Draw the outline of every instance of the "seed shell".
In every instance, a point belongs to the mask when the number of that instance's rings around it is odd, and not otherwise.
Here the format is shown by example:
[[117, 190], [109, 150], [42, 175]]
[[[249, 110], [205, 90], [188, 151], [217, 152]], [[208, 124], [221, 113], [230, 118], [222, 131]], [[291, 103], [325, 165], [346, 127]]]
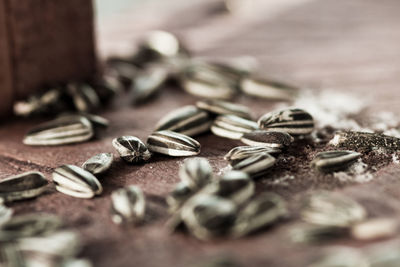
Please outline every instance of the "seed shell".
[[155, 132], [148, 137], [147, 141], [147, 145], [150, 151], [171, 156], [191, 156], [196, 155], [200, 153], [201, 145], [195, 140], [189, 136], [178, 133], [171, 131], [165, 130], [167, 131], [159, 131]]
[[216, 115], [234, 115], [247, 119], [251, 119], [251, 116], [250, 111], [248, 107], [230, 102], [213, 99], [208, 99], [210, 100], [203, 100], [196, 102], [196, 106], [201, 109]]
[[281, 153], [281, 150], [276, 148], [272, 148], [264, 146], [239, 146], [230, 150], [224, 157], [224, 159], [228, 161], [233, 165], [234, 165], [242, 160], [246, 159], [252, 156], [264, 153], [272, 154], [276, 154]]
[[136, 186], [132, 185], [125, 188], [119, 189], [114, 191], [111, 196], [112, 204], [111, 210], [113, 222], [117, 224], [126, 223], [139, 223], [143, 221], [145, 214], [145, 208], [146, 204], [144, 195], [141, 189]]
[[113, 154], [109, 153], [101, 153], [92, 157], [85, 162], [82, 166], [83, 169], [93, 174], [93, 175], [97, 175], [105, 173], [111, 166], [113, 162]]
[[276, 160], [274, 157], [267, 153], [261, 153], [263, 154], [258, 154], [247, 158], [233, 165], [232, 168], [235, 170], [239, 170], [248, 173], [251, 177], [255, 178], [264, 175], [268, 170], [268, 169], [274, 165]]
[[46, 189], [48, 182], [42, 173], [38, 172], [27, 172], [19, 175], [12, 176], [0, 181], [0, 198], [4, 199], [5, 202], [11, 202], [11, 201], [27, 199], [36, 197], [43, 193]]
[[243, 134], [243, 135], [240, 139], [242, 142], [248, 145], [255, 146], [266, 146], [271, 148], [275, 148], [282, 149], [288, 147], [294, 140], [292, 136], [285, 132], [273, 131], [258, 130], [256, 131], [255, 131]]
[[81, 198], [91, 198], [102, 193], [103, 189], [101, 184], [93, 174], [83, 169], [73, 165], [64, 165], [54, 170], [53, 175], [53, 180], [56, 185], [56, 189], [60, 192], [74, 197]]
[[190, 188], [197, 189], [201, 188], [213, 180], [213, 171], [207, 159], [199, 157], [195, 158], [190, 158], [185, 160], [179, 171], [179, 176], [182, 182], [186, 183]]
[[138, 163], [146, 161], [150, 159], [151, 155], [150, 151], [147, 147], [139, 138], [132, 136], [120, 136], [122, 137], [115, 138], [112, 142], [112, 144], [119, 154], [121, 158], [127, 162], [132, 163]]
[[241, 81], [240, 90], [241, 88], [242, 92], [248, 95], [261, 98], [275, 100], [293, 100], [297, 93], [298, 89], [288, 85], [278, 82], [274, 81], [270, 81], [262, 79], [252, 78], [246, 78]]
[[315, 157], [311, 163], [311, 166], [322, 172], [326, 172], [335, 171], [347, 168], [351, 164], [355, 162], [361, 155], [360, 153], [352, 151], [335, 150], [333, 151], [327, 151], [318, 153]]

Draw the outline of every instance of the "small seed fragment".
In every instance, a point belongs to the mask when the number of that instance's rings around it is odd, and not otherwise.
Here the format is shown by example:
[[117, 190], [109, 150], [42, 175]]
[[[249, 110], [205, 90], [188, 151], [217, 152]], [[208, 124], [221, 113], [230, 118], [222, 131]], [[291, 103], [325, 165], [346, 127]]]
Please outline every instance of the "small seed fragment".
[[178, 133], [171, 131], [165, 130], [167, 131], [159, 131], [155, 132], [148, 137], [147, 141], [147, 145], [150, 151], [171, 156], [191, 156], [196, 155], [200, 153], [201, 145], [195, 140], [189, 136]]
[[258, 125], [256, 122], [252, 121], [233, 115], [219, 115], [215, 120], [211, 128], [212, 133], [218, 136], [231, 139], [240, 139], [244, 133], [249, 133], [254, 131], [258, 129]]
[[62, 145], [83, 142], [91, 139], [94, 133], [93, 130], [92, 125], [89, 120], [84, 117], [80, 116], [68, 116], [56, 119], [40, 125], [34, 128], [28, 132], [23, 141], [23, 143], [27, 145], [38, 146], [42, 145], [47, 146]]
[[141, 189], [136, 186], [132, 185], [125, 188], [119, 189], [114, 191], [111, 196], [112, 204], [111, 210], [113, 222], [117, 224], [126, 223], [133, 223], [137, 224], [143, 221], [145, 214], [145, 198], [143, 193]]
[[38, 196], [44, 192], [48, 184], [48, 182], [42, 173], [38, 172], [27, 172], [19, 175], [12, 176], [0, 181], [0, 198], [3, 198], [5, 202], [10, 202], [12, 201], [33, 198]]
[[224, 159], [228, 161], [233, 165], [234, 165], [239, 162], [252, 156], [264, 153], [273, 154], [277, 154], [281, 152], [281, 150], [276, 148], [272, 148], [264, 146], [239, 146], [230, 150], [224, 157]]
[[267, 153], [264, 153], [256, 155], [247, 158], [231, 166], [235, 170], [239, 170], [248, 173], [251, 177], [256, 178], [260, 176], [265, 175], [269, 168], [273, 166], [274, 165], [276, 160], [274, 157]]
[[190, 158], [185, 160], [183, 165], [180, 167], [179, 174], [181, 181], [186, 183], [190, 188], [197, 189], [201, 188], [213, 180], [213, 171], [207, 159], [199, 157], [195, 158]]
[[170, 112], [166, 115], [157, 123], [156, 127], [156, 131], [168, 130], [183, 134], [190, 136], [193, 136], [209, 131], [212, 123], [212, 120], [208, 113], [199, 109], [195, 106], [189, 105], [190, 106], [185, 106]]
[[242, 80], [240, 88], [242, 92], [248, 95], [256, 97], [274, 100], [293, 100], [297, 93], [298, 89], [288, 85], [274, 81], [270, 81], [262, 79], [252, 78], [246, 78]]
[[245, 133], [240, 139], [242, 142], [248, 145], [255, 146], [265, 146], [273, 148], [277, 148], [281, 149], [288, 147], [294, 140], [292, 136], [285, 132], [273, 131], [258, 130], [249, 133]]
[[178, 210], [185, 202], [187, 200], [195, 193], [196, 193], [197, 189], [196, 190], [191, 188], [186, 182], [179, 182], [175, 187], [171, 193], [166, 197], [166, 201], [169, 207], [170, 212], [174, 212]]
[[251, 119], [251, 116], [250, 111], [248, 107], [230, 102], [213, 99], [208, 99], [210, 100], [203, 100], [196, 102], [196, 106], [201, 109], [216, 115], [234, 115], [247, 119]]
[[64, 165], [54, 170], [53, 175], [53, 180], [56, 185], [56, 189], [60, 192], [74, 197], [81, 198], [91, 198], [102, 193], [103, 189], [101, 184], [93, 174], [83, 169], [73, 165]]
[[119, 154], [121, 158], [127, 162], [132, 163], [138, 163], [149, 160], [151, 156], [151, 154], [149, 150], [143, 142], [139, 138], [132, 136], [120, 136], [122, 137], [115, 138], [112, 142], [112, 144]]
[[375, 218], [353, 225], [351, 229], [351, 234], [353, 238], [360, 240], [372, 240], [394, 236], [397, 232], [399, 228], [399, 224], [398, 224], [397, 220], [390, 218]]
[[288, 133], [292, 135], [302, 135], [309, 134], [313, 131], [314, 127], [314, 123], [313, 118], [309, 113], [301, 109], [293, 108], [291, 109], [286, 109], [278, 111], [274, 111], [266, 114], [261, 117], [258, 121], [259, 127], [262, 129], [270, 130], [283, 131]]
[[327, 151], [318, 153], [315, 157], [311, 163], [311, 166], [322, 172], [328, 172], [340, 170], [346, 168], [357, 160], [361, 155], [360, 153], [352, 151], [336, 150], [332, 151]]
[[111, 166], [113, 162], [113, 154], [109, 153], [101, 153], [92, 157], [85, 162], [82, 166], [83, 169], [93, 174], [93, 175], [97, 175], [105, 173]]

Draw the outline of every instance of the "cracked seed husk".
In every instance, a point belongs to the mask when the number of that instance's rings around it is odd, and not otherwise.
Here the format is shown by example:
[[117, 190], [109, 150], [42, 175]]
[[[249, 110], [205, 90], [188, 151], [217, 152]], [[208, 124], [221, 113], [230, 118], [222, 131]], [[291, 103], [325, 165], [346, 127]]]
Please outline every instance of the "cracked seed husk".
[[250, 133], [258, 129], [258, 125], [256, 122], [249, 120], [233, 115], [219, 115], [215, 120], [211, 128], [212, 133], [218, 136], [231, 139], [239, 139], [246, 133]]
[[151, 154], [148, 148], [139, 138], [132, 136], [123, 136], [113, 139], [112, 144], [119, 154], [121, 158], [127, 162], [132, 163], [140, 163], [148, 160], [151, 158]]
[[272, 148], [264, 146], [239, 146], [230, 150], [224, 157], [224, 159], [228, 161], [231, 165], [234, 165], [245, 159], [246, 159], [252, 156], [264, 153], [272, 154], [277, 154], [281, 153], [281, 150], [276, 148]]
[[23, 143], [27, 145], [38, 146], [50, 146], [63, 145], [77, 143], [86, 141], [92, 138], [94, 134], [93, 127], [89, 120], [84, 117], [80, 116], [67, 116], [65, 117], [61, 117], [56, 119], [39, 125], [30, 130], [24, 138]]
[[294, 140], [292, 136], [285, 132], [273, 131], [257, 130], [252, 132], [246, 133], [239, 139], [246, 144], [252, 146], [265, 146], [273, 148], [283, 149], [289, 146]]
[[27, 199], [36, 197], [43, 193], [46, 189], [48, 182], [42, 173], [38, 172], [28, 172], [18, 175], [9, 177], [4, 179], [0, 181], [0, 198], [4, 199], [5, 202], [9, 202], [19, 200]]
[[56, 185], [56, 189], [60, 192], [74, 197], [81, 198], [91, 198], [102, 193], [103, 189], [102, 186], [96, 177], [91, 173], [79, 167], [72, 165], [64, 165], [54, 170], [53, 175], [53, 181]]
[[136, 186], [132, 185], [125, 188], [119, 189], [114, 191], [111, 196], [112, 203], [111, 208], [112, 219], [114, 223], [118, 224], [125, 223], [132, 223], [137, 224], [143, 221], [145, 216], [145, 210], [146, 204], [144, 195], [141, 189]]
[[182, 165], [179, 170], [179, 176], [182, 182], [185, 182], [190, 188], [197, 189], [201, 188], [213, 180], [213, 171], [211, 166], [206, 158], [197, 157], [193, 158], [186, 159]]
[[247, 158], [239, 162], [232, 165], [233, 170], [239, 170], [247, 173], [253, 178], [257, 178], [266, 174], [270, 168], [274, 165], [276, 160], [274, 157], [267, 153], [261, 153], [263, 154], [258, 154]]
[[362, 157], [360, 153], [352, 151], [338, 150], [328, 151], [321, 152], [316, 155], [311, 163], [311, 167], [313, 167], [322, 172], [328, 172], [341, 170], [346, 168], [353, 163], [359, 158]]
[[278, 82], [274, 81], [270, 81], [262, 79], [252, 78], [244, 78], [241, 82], [240, 88], [242, 92], [248, 95], [260, 98], [275, 100], [284, 100], [288, 101], [294, 99], [297, 93], [298, 89], [288, 85]]
[[200, 143], [195, 140], [189, 136], [178, 133], [171, 131], [165, 130], [167, 131], [158, 131], [153, 133], [148, 137], [147, 141], [147, 145], [150, 151], [171, 156], [188, 156], [199, 155], [201, 147]]
[[82, 166], [83, 169], [93, 174], [93, 175], [97, 175], [105, 173], [111, 166], [113, 162], [113, 154], [111, 153], [100, 153], [88, 159]]
[[213, 99], [209, 99], [207, 100], [203, 100], [196, 102], [196, 106], [201, 109], [216, 115], [234, 115], [247, 119], [251, 119], [252, 116], [248, 107], [234, 103], [220, 100]]

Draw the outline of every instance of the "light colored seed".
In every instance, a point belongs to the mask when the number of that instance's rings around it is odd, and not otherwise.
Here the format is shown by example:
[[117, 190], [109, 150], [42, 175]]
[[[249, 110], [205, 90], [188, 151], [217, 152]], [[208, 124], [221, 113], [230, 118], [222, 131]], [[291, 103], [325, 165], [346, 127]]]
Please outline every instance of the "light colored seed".
[[218, 84], [200, 80], [196, 79], [184, 78], [181, 81], [181, 85], [186, 92], [192, 95], [203, 98], [222, 99], [231, 99], [236, 94], [236, 90], [232, 89], [232, 87], [226, 84], [222, 83], [218, 83]]
[[138, 138], [133, 136], [123, 136], [113, 139], [112, 144], [119, 154], [121, 158], [130, 163], [138, 163], [146, 161], [151, 158], [151, 154], [149, 150], [145, 144]]
[[111, 166], [113, 162], [113, 154], [109, 153], [101, 153], [92, 157], [85, 162], [82, 166], [83, 169], [95, 175], [97, 175], [105, 173]]
[[273, 193], [263, 193], [256, 198], [252, 200], [239, 212], [238, 217], [232, 230], [232, 235], [235, 237], [240, 237], [261, 229], [261, 228], [269, 226], [273, 224], [282, 218], [286, 216], [288, 212], [287, 210], [285, 201], [278, 195]]
[[258, 125], [256, 122], [249, 120], [233, 115], [219, 115], [215, 120], [211, 128], [212, 133], [218, 136], [231, 139], [240, 139], [244, 133], [249, 133], [254, 131], [258, 129]]
[[301, 211], [301, 215], [304, 220], [310, 223], [322, 225], [341, 227], [346, 227], [364, 220], [367, 215], [366, 211], [360, 204], [349, 198], [343, 195], [335, 194], [330, 192], [320, 191], [312, 194], [305, 199]]
[[184, 205], [181, 215], [183, 221], [191, 233], [197, 238], [203, 240], [207, 240], [217, 236], [225, 235], [233, 224], [236, 216], [237, 208], [234, 202], [221, 197], [205, 194], [199, 194], [189, 200], [187, 204]]
[[150, 151], [171, 156], [191, 156], [196, 155], [200, 153], [201, 145], [195, 140], [189, 136], [178, 133], [171, 131], [165, 130], [167, 131], [159, 131], [155, 132], [148, 137], [147, 141], [147, 145]]
[[27, 172], [19, 175], [12, 176], [0, 181], [0, 198], [3, 198], [5, 202], [11, 202], [11, 201], [27, 199], [36, 197], [43, 193], [46, 189], [48, 182], [42, 173], [38, 172]]
[[156, 125], [156, 131], [167, 130], [176, 132], [190, 136], [193, 136], [209, 131], [212, 123], [212, 119], [207, 112], [203, 111], [192, 105], [188, 105], [175, 110], [165, 115]]
[[251, 177], [255, 178], [264, 175], [268, 170], [268, 169], [274, 165], [276, 160], [274, 157], [267, 153], [261, 153], [263, 154], [258, 154], [247, 158], [231, 166], [235, 170], [239, 170], [248, 173]]
[[199, 189], [209, 183], [213, 180], [213, 171], [207, 159], [199, 157], [195, 158], [190, 158], [185, 160], [179, 171], [179, 176], [182, 182], [184, 182], [190, 187], [194, 189]]
[[281, 150], [276, 148], [272, 148], [264, 146], [239, 146], [230, 150], [224, 157], [224, 159], [228, 161], [233, 165], [234, 165], [242, 160], [246, 159], [252, 156], [264, 153], [273, 154], [277, 154], [281, 152]]
[[307, 267], [371, 267], [367, 257], [365, 256], [359, 251], [355, 249], [347, 247], [340, 247], [325, 253]]
[[0, 227], [1, 229], [1, 225], [5, 223], [10, 220], [13, 214], [13, 210], [7, 207], [2, 204], [2, 200], [0, 200]]
[[240, 139], [242, 142], [248, 145], [255, 146], [266, 146], [268, 147], [282, 149], [287, 147], [294, 141], [293, 137], [289, 135], [290, 134], [284, 132], [274, 131], [257, 130], [252, 132], [243, 134], [243, 135]]
[[100, 106], [100, 101], [99, 97], [94, 89], [89, 85], [87, 84], [71, 83], [67, 85], [67, 91], [71, 96], [76, 110], [83, 112], [88, 112], [92, 111], [96, 109]]
[[208, 99], [210, 100], [203, 100], [196, 102], [196, 106], [201, 109], [211, 113], [213, 114], [222, 115], [234, 115], [247, 119], [251, 119], [252, 115], [251, 117], [250, 111], [248, 107], [230, 102], [213, 99]]
[[335, 171], [347, 168], [351, 164], [355, 162], [361, 155], [360, 153], [352, 151], [336, 150], [332, 151], [326, 151], [318, 153], [315, 157], [311, 163], [311, 166], [315, 168], [320, 171], [325, 172]]
[[150, 99], [158, 92], [168, 79], [168, 71], [164, 68], [160, 66], [154, 66], [138, 73], [134, 81], [132, 91], [133, 103], [137, 105], [141, 104]]
[[54, 170], [53, 175], [53, 180], [56, 185], [56, 189], [60, 192], [74, 197], [81, 198], [91, 198], [102, 193], [103, 189], [102, 186], [95, 176], [89, 172], [83, 169], [73, 165], [64, 165]]
[[117, 224], [126, 223], [139, 223], [144, 220], [145, 212], [145, 208], [146, 204], [144, 195], [141, 189], [136, 186], [132, 185], [125, 188], [119, 189], [114, 191], [111, 196], [112, 204], [111, 208], [112, 218], [113, 222]]
[[23, 141], [23, 143], [27, 145], [38, 146], [42, 145], [47, 146], [63, 145], [68, 144], [83, 142], [88, 140], [92, 138], [94, 133], [93, 130], [92, 125], [89, 120], [84, 117], [80, 116], [70, 116], [66, 117], [62, 117], [40, 125], [34, 128], [28, 132]]
[[175, 187], [171, 193], [166, 197], [166, 201], [169, 207], [170, 212], [176, 212], [185, 202], [187, 200], [195, 193], [196, 193], [197, 189], [194, 189], [191, 187], [185, 182], [179, 182]]
[[293, 100], [297, 93], [297, 88], [280, 83], [266, 80], [250, 78], [244, 78], [241, 83], [240, 88], [242, 92], [248, 95], [257, 97], [262, 98], [274, 100], [286, 100], [288, 101]]
[[309, 113], [301, 109], [291, 108], [287, 109], [276, 111], [271, 112], [264, 115], [258, 120], [259, 127], [262, 129], [271, 130], [283, 131], [288, 133], [292, 135], [302, 135], [309, 134], [313, 131], [314, 127], [314, 123], [313, 118]]
[[349, 233], [349, 228], [336, 226], [324, 225], [301, 224], [296, 226], [291, 229], [290, 234], [291, 240], [296, 243], [305, 243], [309, 244], [314, 243], [321, 243], [345, 237], [348, 237]]
[[351, 229], [351, 234], [353, 238], [360, 240], [373, 240], [377, 239], [390, 237], [396, 235], [399, 228], [399, 224], [398, 224], [397, 220], [390, 218], [375, 218], [353, 225]]

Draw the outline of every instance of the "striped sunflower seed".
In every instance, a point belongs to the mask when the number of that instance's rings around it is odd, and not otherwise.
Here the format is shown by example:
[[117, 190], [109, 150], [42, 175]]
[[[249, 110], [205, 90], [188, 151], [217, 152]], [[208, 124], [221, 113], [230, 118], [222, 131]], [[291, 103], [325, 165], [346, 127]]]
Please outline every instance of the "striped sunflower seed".
[[273, 154], [277, 154], [281, 152], [281, 150], [276, 148], [272, 148], [264, 146], [239, 146], [230, 150], [223, 158], [232, 164], [230, 165], [234, 165], [245, 159], [249, 158], [249, 157], [264, 153]]
[[195, 96], [203, 98], [222, 99], [229, 99], [233, 98], [237, 91], [227, 84], [222, 82], [218, 83], [212, 83], [207, 81], [196, 79], [186, 77], [181, 79], [181, 84], [184, 90], [188, 93]]
[[182, 182], [186, 183], [190, 187], [195, 190], [201, 188], [213, 180], [213, 171], [207, 159], [199, 157], [195, 158], [190, 158], [185, 160], [179, 171], [179, 176]]
[[190, 137], [186, 135], [181, 134], [166, 130], [167, 131], [159, 131], [155, 132], [148, 137], [147, 141], [147, 145], [150, 151], [171, 156], [191, 156], [196, 155], [200, 153], [201, 146], [199, 142]]
[[258, 154], [247, 158], [233, 165], [232, 168], [235, 170], [239, 170], [248, 173], [251, 177], [256, 178], [265, 174], [268, 170], [268, 169], [274, 165], [276, 160], [274, 157], [267, 153], [261, 153], [263, 154]]
[[314, 127], [314, 123], [313, 118], [309, 113], [301, 109], [294, 108], [290, 109], [286, 109], [278, 111], [274, 111], [266, 114], [261, 117], [258, 121], [259, 126], [261, 129], [282, 131], [286, 132], [292, 135], [302, 135], [309, 134], [313, 131]]
[[237, 209], [236, 205], [231, 201], [217, 196], [205, 194], [199, 194], [189, 200], [187, 204], [185, 204], [182, 210], [181, 215], [183, 221], [191, 233], [197, 238], [201, 240], [206, 240], [226, 234], [234, 223], [236, 217]]
[[2, 204], [2, 200], [0, 198], [0, 227], [1, 229], [1, 225], [5, 223], [10, 220], [13, 214], [13, 210], [7, 207]]
[[150, 152], [146, 146], [139, 138], [132, 136], [120, 136], [122, 137], [115, 138], [112, 142], [112, 144], [119, 154], [121, 158], [127, 162], [132, 163], [138, 163], [149, 160], [151, 156]]
[[375, 219], [370, 219], [356, 224], [351, 227], [351, 236], [358, 240], [373, 240], [385, 238], [393, 236], [398, 232], [399, 228], [399, 224], [396, 219], [390, 218], [373, 218]]
[[71, 83], [67, 85], [67, 91], [71, 96], [76, 110], [83, 112], [89, 112], [94, 110], [100, 107], [101, 103], [98, 95], [96, 91], [90, 85], [86, 84]]
[[294, 140], [292, 136], [285, 132], [273, 131], [258, 130], [252, 132], [243, 134], [243, 135], [240, 139], [242, 142], [248, 145], [255, 146], [266, 146], [272, 148], [284, 149], [285, 148], [289, 146]]
[[126, 223], [139, 223], [144, 220], [145, 212], [145, 208], [146, 204], [144, 195], [141, 189], [136, 186], [132, 185], [125, 188], [119, 189], [114, 191], [111, 196], [112, 203], [111, 210], [112, 218], [113, 222], [117, 224]]
[[93, 174], [93, 175], [97, 175], [105, 173], [111, 166], [113, 162], [113, 154], [109, 153], [101, 153], [92, 157], [85, 162], [82, 166], [83, 169]]
[[54, 232], [62, 226], [62, 222], [60, 218], [56, 216], [48, 214], [41, 214], [35, 213], [12, 217], [9, 221], [1, 225], [0, 230], [0, 241], [10, 241], [22, 238], [27, 237], [42, 235], [48, 234]]
[[12, 201], [33, 198], [38, 196], [44, 192], [48, 184], [48, 182], [41, 172], [27, 172], [19, 175], [12, 176], [0, 181], [0, 198], [4, 199], [5, 202], [10, 202]]
[[251, 119], [252, 116], [248, 107], [241, 105], [225, 101], [218, 100], [214, 99], [210, 99], [208, 100], [203, 100], [196, 102], [196, 106], [201, 109], [216, 115], [234, 115], [247, 119]]
[[249, 120], [233, 115], [219, 115], [215, 120], [211, 128], [212, 133], [218, 136], [231, 139], [240, 139], [244, 133], [249, 133], [254, 131], [258, 129], [258, 125], [256, 122]]
[[178, 210], [197, 190], [192, 189], [186, 182], [179, 182], [175, 187], [171, 193], [166, 197], [166, 201], [169, 207], [170, 212], [174, 212]]
[[273, 224], [287, 215], [287, 210], [285, 201], [278, 195], [273, 193], [263, 193], [253, 200], [251, 201], [239, 212], [235, 225], [232, 230], [232, 235], [235, 237], [240, 237], [261, 229], [261, 228], [269, 226]]
[[259, 79], [250, 78], [246, 78], [241, 81], [241, 87], [242, 92], [248, 95], [261, 98], [275, 100], [286, 100], [288, 101], [293, 100], [297, 93], [298, 89], [278, 82]]
[[143, 71], [138, 74], [134, 81], [132, 92], [133, 104], [137, 105], [141, 104], [150, 99], [158, 93], [161, 88], [166, 82], [168, 78], [168, 71], [164, 68], [160, 66], [154, 66], [150, 68], [147, 68]]
[[60, 192], [74, 197], [81, 198], [91, 198], [102, 193], [103, 189], [101, 184], [93, 174], [83, 169], [73, 165], [64, 165], [54, 170], [53, 175], [53, 180], [56, 185], [56, 189]]
[[45, 146], [49, 146], [62, 145], [76, 143], [87, 141], [93, 137], [94, 133], [92, 126], [89, 120], [84, 117], [80, 116], [68, 116], [66, 117], [62, 117], [40, 125], [34, 128], [28, 132], [23, 141], [23, 143], [27, 145], [38, 146], [44, 145]]
[[156, 127], [156, 131], [168, 130], [183, 134], [190, 136], [193, 136], [209, 131], [212, 123], [212, 119], [207, 112], [203, 111], [192, 105], [188, 105], [175, 110], [167, 114], [157, 123]]
[[339, 195], [332, 193], [323, 191], [321, 192], [315, 193], [306, 198], [301, 211], [302, 218], [307, 222], [320, 225], [340, 227], [346, 227], [362, 221], [366, 218], [367, 214], [365, 209], [360, 204], [349, 198], [343, 195]]
[[329, 172], [334, 171], [341, 170], [346, 168], [357, 160], [361, 155], [360, 153], [352, 151], [335, 150], [333, 151], [326, 151], [318, 153], [315, 157], [311, 163], [311, 166], [322, 172]]

